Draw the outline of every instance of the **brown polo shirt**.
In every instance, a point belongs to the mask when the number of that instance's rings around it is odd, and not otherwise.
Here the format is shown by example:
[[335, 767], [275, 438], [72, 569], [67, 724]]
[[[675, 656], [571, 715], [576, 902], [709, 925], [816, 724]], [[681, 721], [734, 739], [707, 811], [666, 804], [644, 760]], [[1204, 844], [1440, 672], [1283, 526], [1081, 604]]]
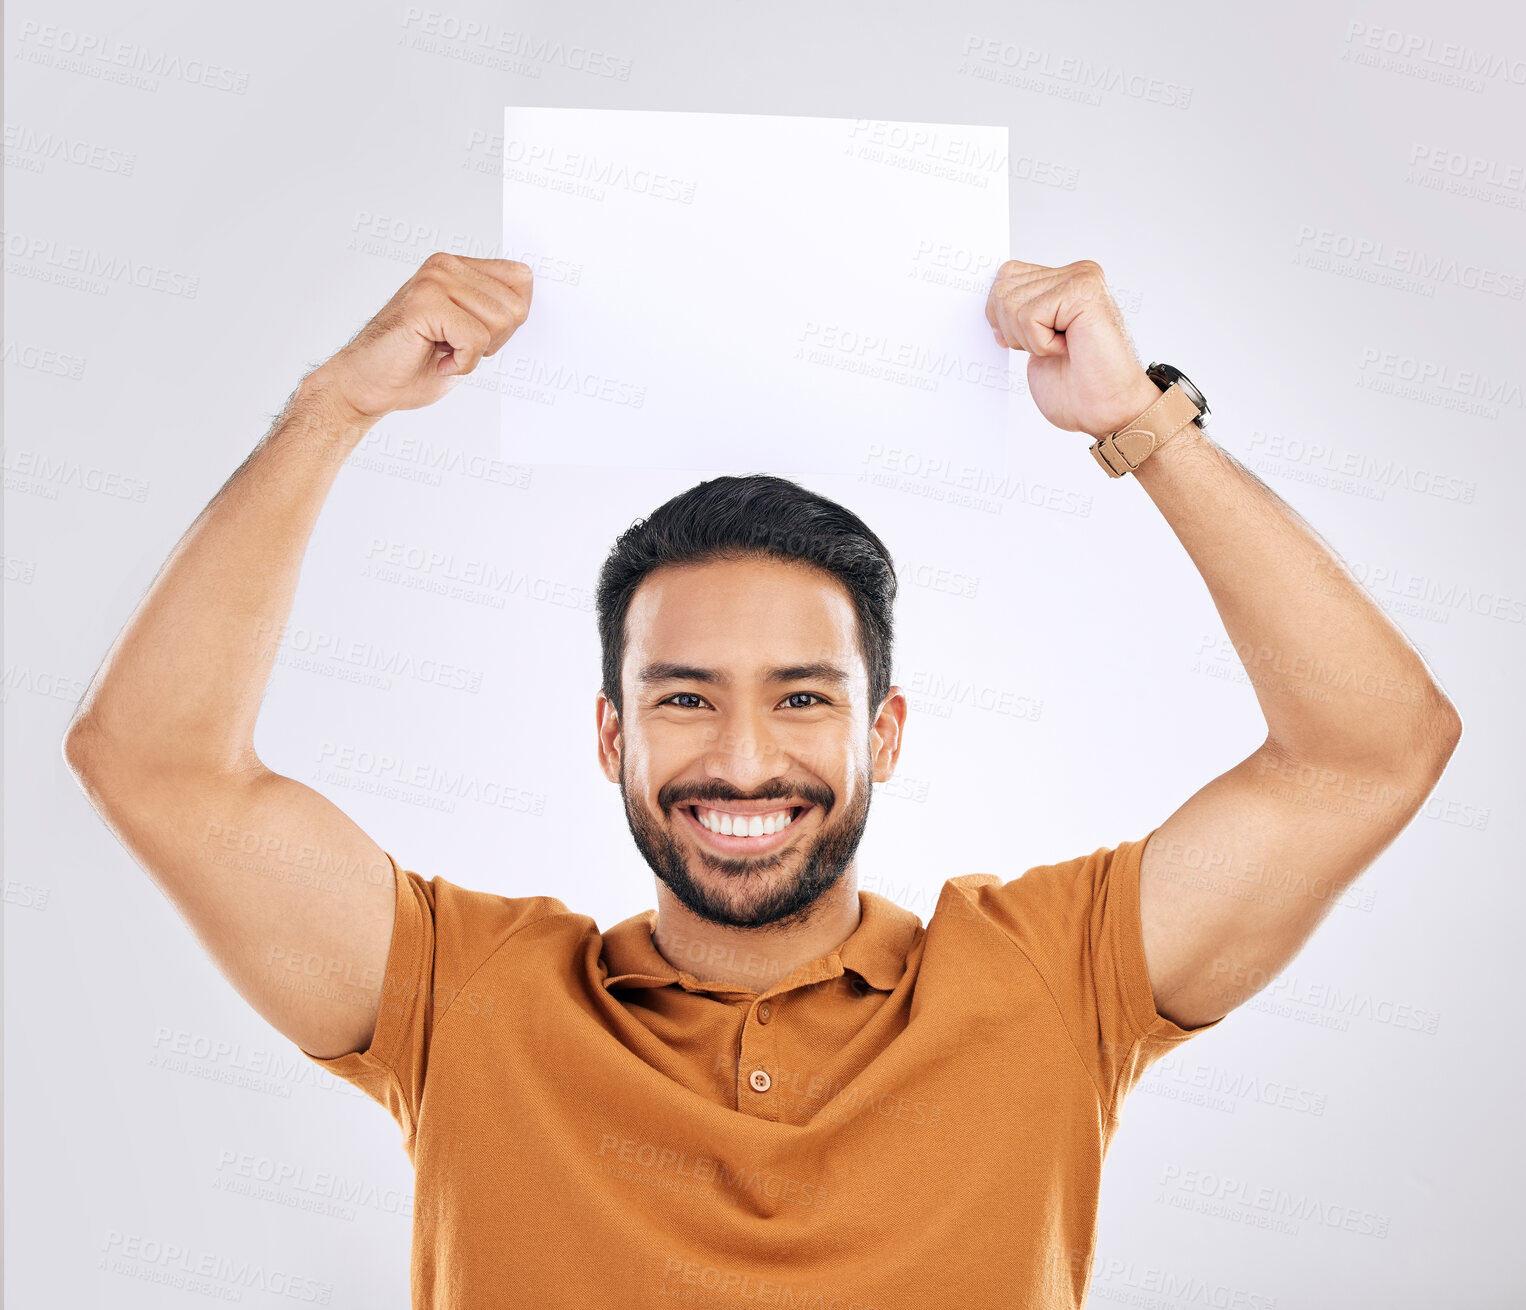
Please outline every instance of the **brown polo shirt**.
[[417, 1310], [486, 1310], [490, 1307], [783, 1307], [831, 1310], [1081, 1306], [1091, 1272], [1101, 1168], [1120, 1102], [1155, 1058], [1218, 1022], [1185, 1031], [1155, 1011], [1137, 907], [1139, 868], [1146, 837], [1004, 880], [982, 873], [948, 879], [928, 924], [880, 895], [860, 890], [861, 923], [838, 950], [754, 989], [707, 981], [701, 960], [675, 969], [653, 946], [654, 909], [600, 932], [595, 922], [548, 896], [502, 897], [393, 867], [398, 904], [377, 1029], [368, 1051], [315, 1061], [385, 1105], [399, 1123], [416, 1176], [411, 1282]]

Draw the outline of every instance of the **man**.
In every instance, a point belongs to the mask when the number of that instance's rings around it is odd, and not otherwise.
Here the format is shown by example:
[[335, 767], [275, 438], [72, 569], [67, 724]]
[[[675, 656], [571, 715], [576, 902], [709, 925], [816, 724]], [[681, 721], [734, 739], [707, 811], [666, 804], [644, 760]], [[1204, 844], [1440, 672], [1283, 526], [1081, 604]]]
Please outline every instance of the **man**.
[[[890, 679], [894, 572], [885, 545], [851, 512], [782, 478], [718, 478], [685, 492], [619, 537], [599, 580], [598, 756], [656, 879], [657, 906], [604, 932], [548, 894], [504, 898], [405, 870], [323, 796], [264, 767], [251, 746], [257, 713], [313, 524], [343, 459], [384, 414], [433, 403], [508, 340], [530, 312], [531, 276], [522, 263], [433, 255], [350, 344], [304, 379], [274, 426], [181, 540], [105, 659], [65, 737], [65, 756], [95, 806], [178, 909], [232, 985], [306, 1054], [389, 1107], [418, 1176], [411, 1274], [415, 1306], [661, 1306], [673, 1301], [834, 1307], [1079, 1306], [1091, 1272], [1100, 1171], [1122, 1100], [1154, 1058], [1216, 1023], [1286, 967], [1332, 903], [1417, 813], [1460, 738], [1460, 719], [1419, 655], [1302, 519], [1202, 433], [1182, 386], [1159, 387], [1139, 364], [1097, 264], [1003, 264], [986, 308], [998, 341], [1027, 353], [1032, 398], [1054, 426], [1098, 438], [1097, 461], [1139, 480], [1199, 568], [1249, 674], [1269, 729], [1263, 743], [1143, 836], [1003, 882], [988, 874], [949, 879], [929, 922], [856, 885], [854, 858], [873, 786], [894, 773], [908, 705]], [[229, 831], [270, 852], [256, 878], [219, 875], [211, 849]], [[349, 876], [305, 877], [306, 851]], [[1245, 895], [1271, 870], [1285, 895]]]

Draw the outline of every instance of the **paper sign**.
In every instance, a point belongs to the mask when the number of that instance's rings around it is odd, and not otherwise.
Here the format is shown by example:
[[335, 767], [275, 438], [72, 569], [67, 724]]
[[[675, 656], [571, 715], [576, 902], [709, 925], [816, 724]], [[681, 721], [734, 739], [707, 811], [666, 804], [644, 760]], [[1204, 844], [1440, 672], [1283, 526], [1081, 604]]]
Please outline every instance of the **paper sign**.
[[1007, 130], [999, 127], [740, 114], [510, 107], [503, 140], [505, 253], [536, 272], [531, 317], [495, 360], [502, 399], [502, 455], [511, 462], [806, 472], [853, 472], [886, 467], [885, 451], [917, 461], [973, 462], [1006, 435], [1010, 388], [1024, 389], [1021, 360], [994, 341], [983, 310], [996, 269], [1008, 256]]

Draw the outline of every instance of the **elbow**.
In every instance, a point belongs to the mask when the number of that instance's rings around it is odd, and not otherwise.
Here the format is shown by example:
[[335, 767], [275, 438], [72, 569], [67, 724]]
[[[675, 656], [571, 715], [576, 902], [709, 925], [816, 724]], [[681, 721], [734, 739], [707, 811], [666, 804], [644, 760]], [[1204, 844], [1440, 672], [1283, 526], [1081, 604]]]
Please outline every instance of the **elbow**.
[[1322, 741], [1318, 749], [1298, 750], [1289, 748], [1270, 735], [1263, 747], [1283, 762], [1332, 769], [1353, 769], [1423, 787], [1428, 791], [1443, 774], [1462, 737], [1462, 718], [1452, 701], [1437, 687], [1407, 714], [1386, 719], [1378, 737], [1342, 747], [1333, 737]]
[[125, 740], [101, 727], [98, 721], [88, 716], [75, 716], [61, 738], [60, 747], [67, 768], [93, 800], [109, 795], [115, 800], [130, 792], [141, 793], [145, 786], [176, 785], [213, 778], [235, 777], [240, 779], [269, 772], [250, 746], [214, 755], [171, 754], [148, 746], [140, 736]]
[[1439, 757], [1439, 767], [1443, 769], [1454, 753], [1463, 735], [1463, 724], [1460, 714], [1455, 705], [1446, 694], [1437, 690], [1434, 716], [1434, 735]]
[[1443, 774], [1462, 737], [1462, 719], [1454, 703], [1437, 688], [1428, 700], [1425, 710], [1417, 719], [1402, 758], [1402, 766], [1395, 770], [1418, 775], [1432, 784]]
[[82, 778], [88, 768], [93, 748], [93, 732], [88, 720], [77, 718], [70, 723], [61, 740], [61, 751], [67, 767], [76, 778]]
[[111, 741], [105, 739], [97, 722], [89, 717], [76, 717], [68, 726], [61, 741], [61, 751], [68, 770], [90, 795], [94, 796], [106, 775], [117, 775], [120, 771], [116, 766], [121, 756]]

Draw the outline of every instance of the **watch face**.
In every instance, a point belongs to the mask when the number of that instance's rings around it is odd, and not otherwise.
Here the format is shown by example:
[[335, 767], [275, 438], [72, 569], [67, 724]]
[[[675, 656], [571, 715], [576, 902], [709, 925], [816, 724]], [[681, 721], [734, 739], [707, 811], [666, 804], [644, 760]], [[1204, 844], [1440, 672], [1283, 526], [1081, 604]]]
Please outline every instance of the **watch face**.
[[1206, 399], [1198, 388], [1178, 369], [1168, 364], [1152, 362], [1146, 373], [1165, 391], [1174, 383], [1179, 385], [1183, 391], [1199, 409], [1199, 416], [1193, 421], [1201, 428], [1205, 425], [1210, 413]]

